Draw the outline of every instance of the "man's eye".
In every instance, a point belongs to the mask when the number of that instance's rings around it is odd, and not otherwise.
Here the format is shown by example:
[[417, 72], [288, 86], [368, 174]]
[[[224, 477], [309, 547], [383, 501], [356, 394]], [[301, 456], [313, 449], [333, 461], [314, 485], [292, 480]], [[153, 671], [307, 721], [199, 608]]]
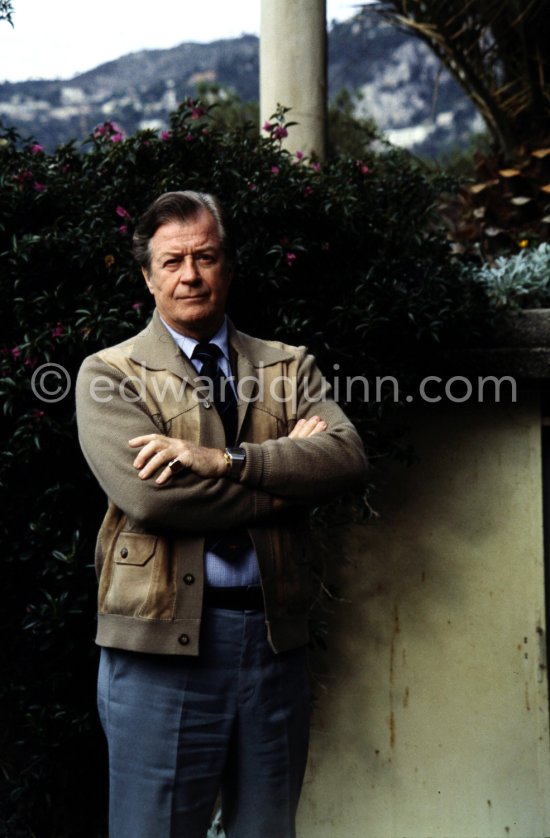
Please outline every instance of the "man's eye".
[[204, 264], [210, 264], [214, 262], [214, 258], [212, 255], [208, 254], [199, 254], [197, 258], [198, 261]]

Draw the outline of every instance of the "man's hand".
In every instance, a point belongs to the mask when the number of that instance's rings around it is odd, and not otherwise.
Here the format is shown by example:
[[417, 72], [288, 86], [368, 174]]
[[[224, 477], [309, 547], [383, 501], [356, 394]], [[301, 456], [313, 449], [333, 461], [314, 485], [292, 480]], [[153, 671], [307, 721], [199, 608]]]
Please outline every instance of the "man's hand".
[[[208, 479], [227, 475], [227, 467], [223, 450], [203, 447], [187, 441], [158, 434], [149, 434], [128, 440], [131, 448], [141, 448], [133, 463], [138, 472], [138, 476], [144, 480], [152, 477], [155, 472], [162, 468], [155, 482], [161, 486], [174, 476], [175, 471], [167, 465], [175, 460], [179, 461], [178, 470], [186, 469]], [[306, 420], [301, 418], [287, 437], [290, 439], [304, 439], [326, 430], [327, 424], [316, 415]]]
[[180, 464], [178, 470], [187, 469], [202, 477], [211, 478], [223, 476], [227, 471], [226, 463], [221, 449], [203, 447], [187, 441], [158, 434], [149, 434], [129, 440], [129, 445], [134, 448], [143, 446], [133, 463], [134, 467], [138, 470], [138, 476], [144, 480], [149, 478], [162, 467], [163, 469], [155, 481], [159, 485], [167, 482], [175, 473], [167, 464], [177, 459]]

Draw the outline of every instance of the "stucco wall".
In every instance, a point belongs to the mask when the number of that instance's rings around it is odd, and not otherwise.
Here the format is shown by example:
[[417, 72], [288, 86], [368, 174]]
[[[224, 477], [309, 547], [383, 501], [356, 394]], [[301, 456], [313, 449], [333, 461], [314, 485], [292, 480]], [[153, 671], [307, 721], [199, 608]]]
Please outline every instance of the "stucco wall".
[[516, 405], [461, 405], [410, 412], [418, 463], [377, 472], [377, 482], [386, 484], [377, 502], [381, 517], [365, 527], [355, 528], [347, 538], [348, 559], [334, 574], [348, 603], [333, 606], [328, 653], [317, 656], [313, 666], [320, 683], [312, 733], [311, 757], [299, 814], [299, 838], [492, 838], [499, 835], [539, 838], [550, 835], [550, 756], [545, 651], [540, 420], [538, 400], [533, 398]]

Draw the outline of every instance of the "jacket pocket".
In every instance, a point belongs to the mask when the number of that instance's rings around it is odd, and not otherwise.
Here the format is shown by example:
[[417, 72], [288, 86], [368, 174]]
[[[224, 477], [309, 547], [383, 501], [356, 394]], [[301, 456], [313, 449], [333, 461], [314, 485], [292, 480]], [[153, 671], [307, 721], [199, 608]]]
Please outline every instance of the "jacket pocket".
[[149, 597], [154, 578], [155, 558], [158, 540], [156, 536], [133, 532], [122, 531], [115, 540], [111, 561], [111, 574], [110, 583], [104, 601], [102, 610], [114, 614], [137, 616], [141, 614]]
[[157, 537], [135, 532], [121, 532], [115, 544], [114, 554], [113, 559], [115, 564], [137, 566], [143, 567], [153, 558], [156, 549]]

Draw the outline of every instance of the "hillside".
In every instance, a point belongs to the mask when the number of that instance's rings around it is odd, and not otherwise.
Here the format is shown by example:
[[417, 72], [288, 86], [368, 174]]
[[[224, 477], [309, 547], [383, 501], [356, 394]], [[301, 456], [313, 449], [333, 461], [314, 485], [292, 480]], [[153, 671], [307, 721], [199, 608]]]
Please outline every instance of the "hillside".
[[[68, 80], [34, 81], [0, 84], [0, 118], [5, 126], [15, 126], [24, 137], [32, 136], [49, 150], [72, 139], [84, 139], [98, 123], [112, 119], [127, 134], [142, 128], [165, 129], [169, 113], [186, 97], [196, 95], [199, 82], [213, 83], [232, 89], [244, 102], [257, 100], [259, 84], [259, 44], [256, 36], [244, 35], [239, 38], [216, 41], [208, 44], [184, 43], [171, 49], [143, 51], [127, 55]], [[473, 127], [481, 128], [471, 104], [423, 43], [373, 16], [364, 14], [345, 22], [332, 24], [329, 34], [329, 95], [333, 97], [344, 88], [357, 95], [357, 112], [374, 118], [392, 141], [433, 157], [449, 146], [465, 143]]]

